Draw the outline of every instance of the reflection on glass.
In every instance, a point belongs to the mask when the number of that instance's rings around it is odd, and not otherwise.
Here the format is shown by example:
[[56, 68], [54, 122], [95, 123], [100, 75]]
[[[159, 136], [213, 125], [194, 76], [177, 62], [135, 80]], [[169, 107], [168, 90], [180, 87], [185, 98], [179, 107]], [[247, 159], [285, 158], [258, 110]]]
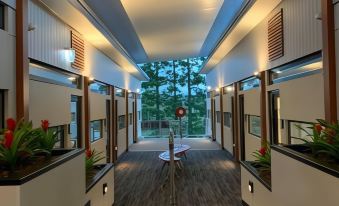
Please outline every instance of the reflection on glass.
[[253, 136], [261, 137], [261, 118], [258, 116], [249, 115], [248, 118], [249, 122], [248, 127], [249, 125], [249, 129], [248, 129], [250, 134], [255, 135]]
[[109, 85], [99, 82], [95, 81], [94, 82], [89, 85], [91, 86], [89, 86], [91, 91], [97, 93], [105, 95], [109, 95], [110, 92]]
[[119, 115], [118, 122], [119, 129], [124, 129], [126, 127], [125, 124], [125, 115], [121, 115], [120, 117]]
[[248, 90], [259, 87], [260, 85], [260, 79], [256, 77], [252, 77], [250, 78], [249, 78], [240, 82], [240, 90], [244, 91], [247, 90]]
[[221, 121], [220, 111], [216, 111], [216, 119], [217, 123], [220, 123]]
[[230, 112], [224, 112], [224, 126], [229, 127], [230, 129], [231, 125], [231, 121], [232, 115]]
[[0, 90], [0, 128], [4, 128], [5, 124], [4, 126], [4, 117], [5, 119], [4, 110], [4, 91]]
[[[298, 122], [290, 121], [289, 124], [290, 132], [291, 144], [301, 144], [305, 143], [301, 140], [297, 139], [294, 138], [299, 138], [303, 139], [308, 140], [310, 141], [311, 139], [307, 134], [304, 130], [308, 132], [312, 134], [313, 133], [312, 130], [313, 127], [311, 123]], [[305, 130], [300, 129], [298, 128], [300, 127], [304, 129]]]
[[54, 147], [55, 148], [64, 148], [64, 126], [55, 126], [53, 127], [49, 127], [49, 132], [57, 133], [57, 141]]
[[97, 120], [95, 121], [91, 121], [90, 124], [90, 131], [91, 137], [90, 135], [91, 141], [92, 142], [93, 142], [102, 138], [103, 133], [102, 130], [102, 120]]
[[29, 69], [30, 79], [44, 82], [54, 84], [65, 86], [73, 88], [80, 88], [80, 82], [81, 78], [77, 75], [51, 69], [44, 67], [41, 66], [36, 64], [30, 63]]
[[4, 14], [5, 13], [4, 10], [4, 5], [0, 3], [0, 29], [4, 30], [5, 25]]
[[119, 97], [125, 97], [125, 90], [124, 89], [116, 88], [115, 89], [115, 95]]
[[323, 67], [322, 57], [321, 54], [318, 54], [313, 56], [306, 59], [303, 59], [298, 62], [296, 62], [274, 69], [273, 68], [270, 72], [271, 83], [277, 83], [285, 81], [303, 77], [309, 75], [319, 72]]

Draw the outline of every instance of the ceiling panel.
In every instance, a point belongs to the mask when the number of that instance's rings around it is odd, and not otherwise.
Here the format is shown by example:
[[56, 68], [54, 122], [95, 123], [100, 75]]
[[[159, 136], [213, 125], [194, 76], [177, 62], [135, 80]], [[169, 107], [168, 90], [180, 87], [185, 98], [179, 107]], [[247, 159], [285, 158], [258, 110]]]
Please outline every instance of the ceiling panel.
[[149, 58], [149, 61], [154, 61], [168, 59], [180, 59], [188, 57], [194, 57], [199, 56], [200, 51], [211, 28], [224, 1], [222, 0], [178, 0], [145, 0], [141, 1], [129, 0], [121, 0], [121, 2], [126, 11], [131, 22]]

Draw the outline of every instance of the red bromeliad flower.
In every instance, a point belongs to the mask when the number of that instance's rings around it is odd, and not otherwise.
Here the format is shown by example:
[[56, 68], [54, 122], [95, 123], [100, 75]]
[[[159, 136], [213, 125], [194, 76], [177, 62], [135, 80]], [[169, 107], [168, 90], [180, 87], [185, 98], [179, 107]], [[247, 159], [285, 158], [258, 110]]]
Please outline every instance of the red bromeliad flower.
[[7, 120], [7, 129], [11, 131], [14, 131], [16, 127], [16, 121], [14, 119], [10, 118], [8, 119]]
[[89, 149], [87, 149], [86, 152], [86, 156], [87, 158], [91, 158], [93, 154], [93, 152]]
[[44, 131], [47, 132], [47, 131], [49, 127], [49, 121], [47, 120], [41, 120], [41, 126]]
[[319, 124], [315, 124], [314, 127], [318, 134], [320, 134], [323, 129], [321, 125]]
[[265, 156], [266, 154], [267, 149], [264, 147], [260, 149], [259, 152], [261, 155], [261, 156]]
[[13, 132], [11, 130], [7, 130], [4, 135], [4, 141], [3, 143], [4, 147], [8, 149], [11, 148], [14, 137]]

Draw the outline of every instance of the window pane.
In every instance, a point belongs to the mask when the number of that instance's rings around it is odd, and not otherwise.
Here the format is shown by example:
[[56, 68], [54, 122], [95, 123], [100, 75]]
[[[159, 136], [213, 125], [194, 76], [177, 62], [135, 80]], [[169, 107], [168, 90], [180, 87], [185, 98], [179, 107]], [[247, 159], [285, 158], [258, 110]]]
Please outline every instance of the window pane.
[[232, 116], [230, 112], [224, 112], [224, 126], [229, 127], [231, 127], [231, 117], [232, 119], [231, 115]]
[[[311, 134], [313, 133], [313, 125], [309, 123], [299, 122], [290, 121], [289, 123], [289, 127], [290, 135], [289, 133], [291, 140], [291, 144], [301, 144], [305, 143], [301, 140], [295, 139], [296, 138], [300, 138], [311, 141], [311, 138], [306, 135], [308, 134], [304, 131], [305, 130]], [[299, 127], [303, 128], [303, 130], [301, 129], [299, 129]]]
[[0, 29], [4, 30], [5, 24], [4, 8], [4, 5], [0, 3]]
[[125, 127], [125, 115], [121, 115], [120, 117], [119, 115], [118, 121], [119, 125], [119, 129], [124, 129]]
[[54, 148], [63, 148], [64, 146], [64, 126], [53, 126], [55, 127], [50, 127], [49, 130], [50, 131], [54, 133], [57, 133], [57, 140], [58, 140], [55, 145]]
[[65, 86], [73, 88], [80, 88], [80, 83], [81, 79], [79, 75], [68, 73], [61, 71], [57, 71], [56, 69], [52, 69], [48, 68], [35, 64], [30, 63], [29, 69], [30, 79], [38, 81]]
[[249, 78], [240, 82], [240, 90], [249, 90], [253, 88], [259, 87], [260, 83], [260, 82], [259, 78], [255, 77], [250, 77], [252, 78]]
[[93, 92], [105, 95], [109, 95], [110, 94], [110, 90], [109, 85], [95, 81], [96, 82], [91, 83], [90, 86], [90, 90]]
[[132, 113], [129, 113], [129, 125], [132, 125], [133, 120], [132, 115]]
[[254, 116], [250, 115], [248, 116], [249, 122], [249, 129], [248, 129], [250, 134], [255, 135], [253, 136], [261, 137], [261, 118], [258, 116]]
[[91, 121], [90, 124], [90, 130], [91, 138], [91, 142], [93, 142], [97, 140], [102, 138], [102, 120], [98, 120], [94, 121]]
[[216, 117], [217, 123], [220, 123], [221, 121], [220, 111], [216, 111]]
[[115, 96], [121, 97], [125, 97], [125, 90], [124, 89], [116, 88], [115, 89]]
[[323, 67], [322, 58], [321, 54], [317, 54], [310, 57], [304, 57], [306, 58], [291, 63], [281, 67], [274, 69], [273, 68], [270, 72], [270, 78], [272, 83], [277, 83], [294, 79], [303, 77], [319, 72]]

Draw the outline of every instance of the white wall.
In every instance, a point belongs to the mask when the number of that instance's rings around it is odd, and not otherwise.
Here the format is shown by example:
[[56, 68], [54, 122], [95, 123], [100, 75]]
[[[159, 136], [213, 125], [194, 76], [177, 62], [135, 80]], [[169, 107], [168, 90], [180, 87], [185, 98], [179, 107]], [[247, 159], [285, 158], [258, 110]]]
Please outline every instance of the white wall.
[[[206, 83], [213, 88], [228, 85], [250, 76], [256, 71], [266, 70], [280, 65], [314, 52], [321, 50], [322, 46], [321, 25], [321, 21], [315, 19], [315, 15], [320, 13], [321, 9], [319, 0], [284, 0], [270, 15], [250, 32], [230, 53], [226, 55], [220, 63], [206, 75]], [[267, 34], [268, 26], [267, 24], [269, 17], [282, 8], [284, 9], [284, 30], [285, 56], [272, 62], [268, 62], [268, 32]]]
[[34, 25], [37, 29], [28, 33], [29, 42], [29, 57], [49, 64], [66, 70], [88, 76], [109, 84], [134, 91], [141, 86], [141, 82], [123, 70], [109, 58], [97, 49], [87, 42], [85, 42], [85, 71], [79, 71], [72, 68], [71, 67], [70, 63], [65, 61], [64, 52], [63, 54], [64, 49], [71, 47], [70, 36], [71, 29], [66, 24], [50, 13], [46, 9], [30, 0], [29, 3], [29, 16], [28, 20], [30, 24]]
[[[224, 130], [224, 148], [229, 152], [232, 154], [233, 154], [233, 143], [234, 145], [233, 139], [233, 135], [232, 126], [233, 122], [232, 121], [233, 117], [232, 108], [232, 97], [234, 96], [233, 92], [231, 93], [227, 93], [223, 95], [223, 107], [224, 113], [227, 112], [231, 113], [232, 114], [231, 123], [230, 127], [224, 126], [223, 124]], [[225, 119], [224, 120], [225, 122]]]
[[[216, 142], [221, 145], [221, 117], [222, 113], [221, 115], [220, 98], [220, 95], [219, 95], [215, 97], [215, 114], [216, 122], [215, 120], [216, 124], [216, 135], [215, 133], [216, 138]], [[217, 112], [219, 112], [220, 114], [220, 120], [218, 123], [217, 118]]]
[[[127, 128], [119, 129], [119, 121], [116, 124], [117, 124], [117, 131], [118, 129], [117, 135], [118, 157], [125, 152], [127, 148], [126, 141], [126, 132]], [[116, 100], [118, 100], [118, 112], [117, 110], [118, 120], [119, 120], [119, 117], [119, 116], [124, 115], [126, 115], [126, 102], [125, 97], [117, 97], [116, 95]], [[129, 125], [124, 125], [127, 126]], [[126, 116], [125, 117], [126, 119]]]

